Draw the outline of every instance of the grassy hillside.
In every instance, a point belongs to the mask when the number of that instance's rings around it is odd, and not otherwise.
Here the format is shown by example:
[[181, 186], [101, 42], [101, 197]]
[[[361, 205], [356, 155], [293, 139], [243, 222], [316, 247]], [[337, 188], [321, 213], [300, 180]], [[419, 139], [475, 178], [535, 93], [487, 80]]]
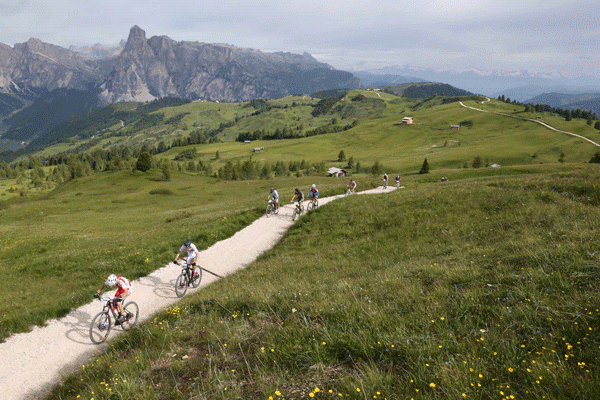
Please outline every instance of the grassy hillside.
[[[87, 151], [122, 146], [138, 149], [142, 146], [150, 150], [163, 146], [163, 150], [175, 146], [169, 152], [157, 154], [158, 158], [172, 159], [182, 151], [190, 136], [199, 135], [207, 141], [225, 142], [192, 145], [200, 155], [195, 161], [211, 162], [217, 152], [230, 154], [232, 160], [257, 159], [251, 153], [253, 147], [264, 147], [268, 150], [259, 157], [270, 162], [287, 161], [297, 153], [313, 162], [335, 161], [341, 149], [364, 164], [378, 159], [389, 167], [404, 173], [418, 171], [425, 157], [438, 168], [462, 168], [470, 165], [477, 155], [487, 164], [509, 165], [555, 163], [563, 152], [565, 162], [585, 162], [591, 158], [595, 148], [582, 141], [550, 130], [534, 123], [461, 108], [458, 101], [485, 109], [542, 120], [560, 129], [583, 135], [593, 140], [600, 140], [599, 132], [580, 118], [569, 121], [550, 113], [525, 112], [525, 107], [494, 100], [482, 103], [483, 97], [434, 97], [411, 99], [387, 93], [353, 89], [344, 96], [325, 99], [298, 96], [275, 100], [232, 103], [195, 102], [178, 106], [159, 108], [149, 105], [124, 104], [97, 111], [90, 125], [84, 117], [62, 125], [64, 129], [78, 132], [74, 138], [46, 148], [37, 154], [43, 158], [66, 152]], [[234, 142], [241, 134], [273, 135], [277, 132], [294, 136], [303, 136], [316, 132], [335, 132], [291, 140], [259, 140], [245, 146]], [[403, 116], [412, 116], [416, 123], [410, 126], [400, 125]], [[223, 156], [212, 168], [215, 172], [229, 160]], [[463, 124], [460, 130], [451, 130], [450, 125]]]
[[113, 342], [105, 353], [57, 386], [51, 399], [187, 399], [191, 398], [256, 399], [411, 399], [550, 399], [597, 398], [600, 352], [598, 287], [600, 199], [597, 166], [588, 164], [564, 168], [559, 166], [508, 168], [515, 175], [466, 177], [468, 170], [444, 183], [411, 182], [406, 188], [386, 195], [349, 197], [333, 202], [302, 218], [274, 249], [244, 270], [208, 286]]
[[[364, 167], [371, 167], [376, 159], [391, 173], [411, 174], [418, 172], [425, 157], [434, 169], [452, 170], [472, 167], [473, 158], [480, 156], [484, 165], [499, 164], [503, 166], [556, 163], [564, 152], [564, 162], [587, 162], [598, 149], [583, 140], [549, 130], [535, 123], [467, 109], [460, 106], [458, 102], [443, 104], [445, 98], [435, 98], [415, 103], [395, 102], [397, 98], [383, 93], [379, 99], [376, 94], [364, 92], [366, 96], [384, 101], [386, 105], [378, 119], [363, 120], [355, 127], [347, 131], [291, 140], [260, 140], [247, 144], [232, 142], [192, 146], [197, 150], [197, 160], [212, 163], [215, 172], [228, 161], [235, 162], [249, 160], [273, 163], [278, 161], [303, 160], [313, 163], [325, 162], [326, 167], [334, 165], [343, 167], [347, 163], [337, 163], [339, 152], [343, 150], [347, 158], [351, 156]], [[583, 120], [574, 120], [567, 122], [562, 118], [548, 114], [525, 113], [523, 107], [515, 106], [493, 100], [484, 104], [469, 99], [465, 104], [489, 110], [543, 120], [561, 129], [573, 132], [600, 141], [600, 134]], [[155, 157], [172, 160], [185, 148], [174, 148]], [[412, 125], [403, 125], [399, 123], [403, 116], [412, 116], [416, 122]], [[464, 124], [458, 131], [449, 129], [452, 124]], [[255, 147], [264, 147], [265, 151], [255, 154], [251, 151]], [[215, 155], [218, 150], [221, 158], [215, 161]]]

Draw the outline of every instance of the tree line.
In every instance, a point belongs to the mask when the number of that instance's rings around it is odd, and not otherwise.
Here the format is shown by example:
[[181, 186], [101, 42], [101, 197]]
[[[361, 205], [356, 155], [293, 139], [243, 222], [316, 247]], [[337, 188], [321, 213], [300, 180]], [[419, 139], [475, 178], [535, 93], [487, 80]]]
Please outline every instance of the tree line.
[[525, 104], [509, 98], [502, 95], [497, 99], [506, 103], [513, 104], [525, 107], [525, 112], [539, 112], [537, 113], [547, 112], [555, 114], [565, 118], [566, 121], [570, 121], [575, 118], [587, 120], [587, 124], [591, 126], [595, 120], [594, 128], [600, 130], [600, 122], [596, 113], [589, 111], [578, 109], [574, 110], [558, 108], [543, 104], [533, 104], [529, 103]]

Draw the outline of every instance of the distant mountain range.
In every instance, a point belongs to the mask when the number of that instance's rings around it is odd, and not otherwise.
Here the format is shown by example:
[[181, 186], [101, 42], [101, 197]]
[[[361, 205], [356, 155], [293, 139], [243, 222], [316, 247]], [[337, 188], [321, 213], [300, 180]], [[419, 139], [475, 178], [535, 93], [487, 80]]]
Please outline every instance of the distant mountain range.
[[525, 101], [543, 93], [557, 92], [562, 93], [578, 94], [600, 92], [600, 77], [590, 77], [568, 78], [558, 74], [545, 74], [526, 71], [484, 71], [471, 68], [465, 69], [422, 68], [407, 66], [397, 66], [367, 71], [351, 71], [358, 77], [367, 76], [370, 81], [379, 81], [385, 84], [391, 85], [405, 82], [394, 82], [393, 79], [401, 79], [409, 77], [416, 83], [418, 78], [423, 81], [446, 83], [456, 87], [464, 89], [477, 94], [481, 94], [496, 98], [502, 95], [518, 101]]

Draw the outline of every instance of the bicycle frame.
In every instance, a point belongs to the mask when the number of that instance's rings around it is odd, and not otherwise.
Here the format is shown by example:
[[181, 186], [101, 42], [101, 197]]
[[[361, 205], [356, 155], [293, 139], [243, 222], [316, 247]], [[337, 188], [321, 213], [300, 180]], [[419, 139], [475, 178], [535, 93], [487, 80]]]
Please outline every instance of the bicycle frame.
[[115, 320], [118, 318], [119, 314], [118, 303], [122, 302], [124, 300], [123, 299], [116, 297], [112, 298], [104, 297], [99, 300], [101, 301], [103, 305], [103, 309], [102, 311], [108, 313], [106, 312], [110, 311], [115, 319]]

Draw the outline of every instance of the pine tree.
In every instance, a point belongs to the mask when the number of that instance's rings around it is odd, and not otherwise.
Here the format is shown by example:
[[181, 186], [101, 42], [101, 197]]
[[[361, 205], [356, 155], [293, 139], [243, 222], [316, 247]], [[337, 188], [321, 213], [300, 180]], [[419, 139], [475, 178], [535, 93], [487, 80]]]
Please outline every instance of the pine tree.
[[347, 167], [348, 169], [352, 169], [354, 166], [354, 159], [351, 155], [349, 159], [348, 158], [348, 163]]
[[425, 174], [429, 173], [429, 167], [428, 163], [427, 158], [425, 158], [421, 168], [419, 172], [421, 174]]
[[147, 172], [152, 166], [152, 157], [149, 152], [142, 152], [138, 158], [136, 165], [136, 169], [143, 172]]
[[345, 154], [343, 150], [341, 150], [338, 156], [338, 161], [341, 162], [345, 161], [346, 159], [346, 158]]

